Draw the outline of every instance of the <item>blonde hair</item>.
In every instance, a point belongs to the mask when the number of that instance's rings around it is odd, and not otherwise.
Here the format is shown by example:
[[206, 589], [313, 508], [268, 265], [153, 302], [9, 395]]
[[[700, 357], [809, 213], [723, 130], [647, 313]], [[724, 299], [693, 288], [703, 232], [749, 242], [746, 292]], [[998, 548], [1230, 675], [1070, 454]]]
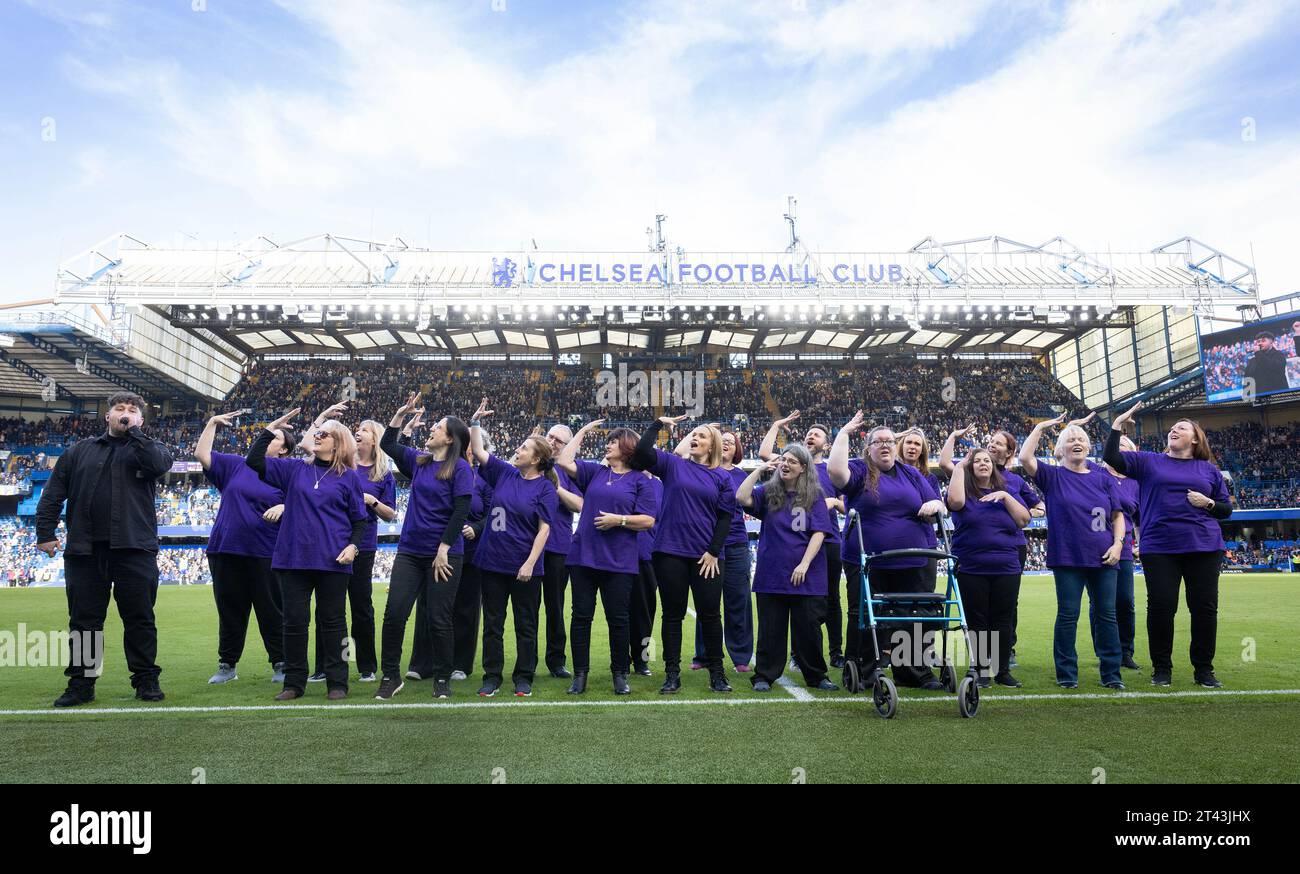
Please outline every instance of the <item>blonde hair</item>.
[[[334, 439], [335, 449], [330, 471], [341, 477], [347, 470], [355, 470], [356, 443], [352, 432], [336, 420], [329, 420], [310, 432], [314, 447], [315, 441], [315, 433], [322, 430], [328, 432]], [[303, 461], [308, 464], [313, 464], [316, 459], [314, 452], [309, 452]]]
[[369, 474], [369, 480], [376, 483], [381, 482], [389, 475], [391, 462], [387, 454], [380, 449], [379, 445], [384, 429], [380, 423], [371, 419], [367, 419], [360, 424], [357, 430], [366, 432], [370, 434], [373, 446], [373, 455], [372, 464]]
[[1071, 425], [1063, 429], [1058, 436], [1053, 451], [1054, 457], [1059, 461], [1064, 458], [1065, 446], [1067, 440], [1076, 434], [1082, 435], [1088, 443], [1091, 449], [1091, 439], [1088, 434], [1081, 426], [1075, 425]]
[[701, 425], [691, 431], [703, 429], [707, 431], [711, 437], [711, 446], [705, 464], [711, 469], [717, 468], [721, 465], [723, 457], [722, 434], [719, 429], [709, 425]]

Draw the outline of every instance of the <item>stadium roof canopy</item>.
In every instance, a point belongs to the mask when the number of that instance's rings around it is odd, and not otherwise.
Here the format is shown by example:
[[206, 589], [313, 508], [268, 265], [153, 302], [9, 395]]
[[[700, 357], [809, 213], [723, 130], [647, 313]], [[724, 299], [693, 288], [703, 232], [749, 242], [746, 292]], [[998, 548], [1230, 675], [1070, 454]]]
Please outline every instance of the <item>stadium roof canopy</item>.
[[155, 247], [121, 233], [64, 262], [57, 280], [57, 301], [142, 306], [162, 316], [174, 327], [250, 356], [270, 353], [363, 355], [398, 351], [417, 356], [501, 355], [550, 357], [570, 352], [746, 352], [758, 355], [882, 353], [896, 351], [1040, 353], [1093, 327], [1131, 324], [1134, 305], [1163, 305], [1203, 313], [1259, 303], [1254, 268], [1188, 236], [1142, 253], [1088, 254], [1060, 236], [1035, 246], [995, 236], [941, 243], [930, 237], [901, 253], [754, 252], [447, 252], [411, 247], [399, 238], [380, 243], [325, 234], [280, 245], [266, 237], [208, 249]]

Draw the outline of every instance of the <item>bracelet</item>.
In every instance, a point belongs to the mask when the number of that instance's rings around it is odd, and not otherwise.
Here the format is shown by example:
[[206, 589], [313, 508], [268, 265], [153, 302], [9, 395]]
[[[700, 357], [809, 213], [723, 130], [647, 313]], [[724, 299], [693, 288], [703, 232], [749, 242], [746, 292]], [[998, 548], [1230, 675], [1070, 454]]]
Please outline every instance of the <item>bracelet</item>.
[[480, 420], [478, 419], [472, 419], [470, 423], [470, 427], [481, 427]]
[[628, 518], [624, 514], [621, 518], [620, 527], [626, 527], [626, 519]]

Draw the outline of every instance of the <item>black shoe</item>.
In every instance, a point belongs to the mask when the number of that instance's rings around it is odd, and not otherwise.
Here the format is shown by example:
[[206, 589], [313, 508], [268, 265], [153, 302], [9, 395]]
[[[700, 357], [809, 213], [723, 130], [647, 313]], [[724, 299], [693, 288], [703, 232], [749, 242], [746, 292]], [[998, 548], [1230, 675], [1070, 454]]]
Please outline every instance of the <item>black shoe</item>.
[[71, 707], [92, 702], [95, 697], [94, 686], [75, 686], [69, 685], [66, 689], [53, 703], [53, 707]]
[[1058, 681], [1057, 684], [1060, 687], [1066, 689], [1076, 689], [1079, 685], [1075, 682], [1064, 682]]
[[833, 669], [843, 669], [845, 665], [845, 659], [843, 655], [839, 654], [833, 654], [829, 660], [829, 667]]
[[1212, 671], [1195, 674], [1194, 681], [1197, 685], [1208, 688], [1223, 688], [1223, 683], [1216, 678], [1215, 674]]
[[434, 695], [435, 699], [446, 699], [451, 697], [452, 693], [450, 679], [435, 679]]
[[568, 694], [584, 694], [587, 687], [587, 671], [579, 671], [573, 674], [572, 682], [567, 691]]
[[634, 673], [639, 676], [652, 676], [652, 671], [648, 664], [641, 664], [634, 669]]
[[977, 684], [979, 688], [984, 689], [991, 688], [992, 680], [986, 675], [982, 675], [977, 678]]
[[1152, 672], [1150, 683], [1155, 686], [1171, 686], [1172, 682], [1172, 676], [1171, 671], [1157, 669]]
[[500, 684], [493, 681], [485, 681], [477, 692], [478, 697], [494, 697], [499, 688]]
[[136, 689], [135, 697], [139, 700], [153, 702], [162, 701], [165, 697], [163, 692], [157, 679], [154, 678], [142, 679]]
[[516, 681], [514, 684], [514, 695], [517, 697], [531, 697], [532, 693], [532, 688], [531, 683], [524, 681]]
[[945, 686], [936, 678], [931, 676], [925, 680], [924, 680], [920, 688], [927, 691], [945, 691]]
[[1125, 655], [1122, 660], [1121, 665], [1122, 668], [1133, 670], [1140, 670], [1141, 666], [1135, 662], [1131, 655]]
[[404, 687], [404, 683], [401, 679], [385, 676], [381, 681], [374, 697], [377, 700], [389, 700], [401, 691]]
[[326, 682], [326, 675], [322, 672], [317, 672], [308, 677], [308, 682], [313, 683]]
[[679, 692], [681, 688], [680, 676], [679, 672], [667, 672], [665, 680], [658, 694], [675, 694]]
[[1121, 691], [1122, 691], [1126, 688], [1123, 682], [1119, 680], [1101, 684], [1106, 688]]
[[1003, 671], [996, 675], [995, 680], [999, 685], [1012, 688], [1020, 688], [1024, 685], [1008, 671]]
[[711, 691], [721, 693], [729, 693], [733, 691], [732, 687], [728, 683], [723, 674], [716, 674], [711, 676], [710, 681], [710, 687]]
[[615, 695], [626, 695], [630, 694], [631, 690], [627, 680], [626, 674], [620, 673], [613, 673], [613, 687]]
[[565, 666], [561, 666], [550, 670], [550, 675], [555, 678], [565, 679], [570, 678], [573, 676], [566, 668]]
[[836, 691], [840, 688], [827, 678], [823, 678], [814, 688], [821, 691]]

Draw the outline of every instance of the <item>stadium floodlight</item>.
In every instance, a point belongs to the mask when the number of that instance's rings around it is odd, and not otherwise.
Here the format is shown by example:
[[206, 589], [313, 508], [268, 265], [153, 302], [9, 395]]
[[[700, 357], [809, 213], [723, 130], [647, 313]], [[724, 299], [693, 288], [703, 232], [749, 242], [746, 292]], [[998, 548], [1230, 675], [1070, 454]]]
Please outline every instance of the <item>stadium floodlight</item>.
[[217, 314], [220, 319], [226, 319], [230, 317], [232, 310], [232, 308], [228, 305], [223, 304], [216, 307]]
[[283, 308], [283, 314], [285, 317], [294, 318], [299, 315], [299, 308], [297, 304], [291, 304], [286, 304]]
[[0, 347], [5, 348], [13, 348], [17, 338], [11, 334], [4, 334], [0, 333]]

